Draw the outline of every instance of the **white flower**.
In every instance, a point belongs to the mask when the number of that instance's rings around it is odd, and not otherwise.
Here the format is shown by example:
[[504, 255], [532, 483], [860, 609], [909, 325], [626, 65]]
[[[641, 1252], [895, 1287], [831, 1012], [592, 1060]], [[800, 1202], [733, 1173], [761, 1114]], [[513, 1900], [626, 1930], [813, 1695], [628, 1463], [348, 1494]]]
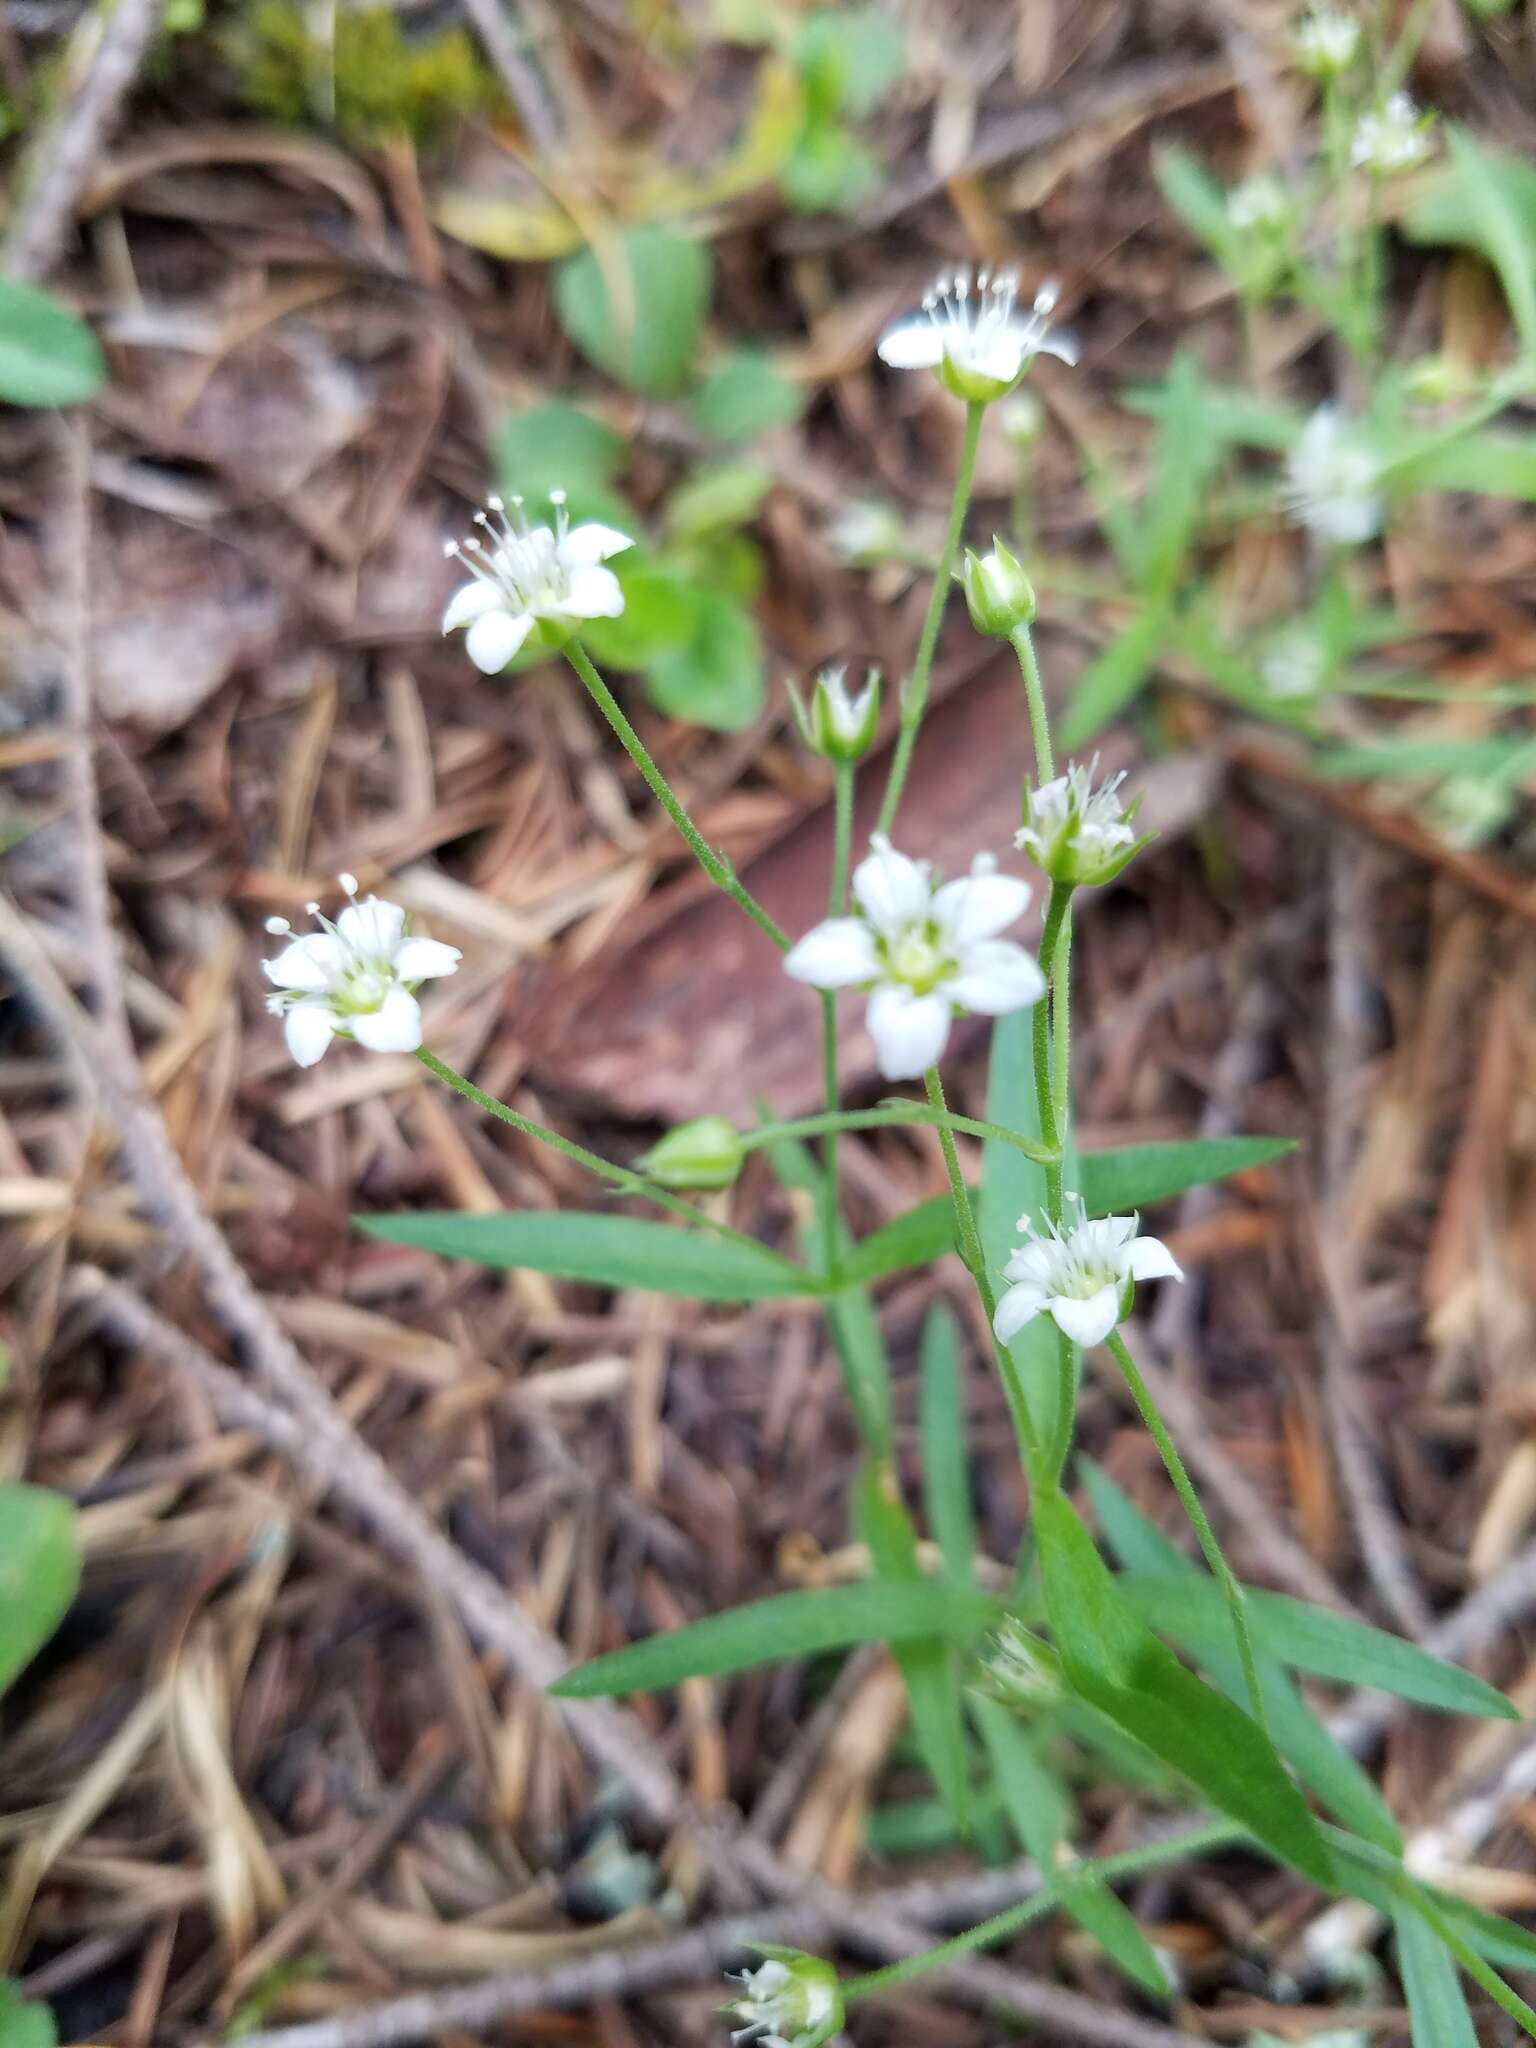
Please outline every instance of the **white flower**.
[[1333, 7], [1319, 6], [1299, 25], [1295, 35], [1295, 48], [1300, 67], [1315, 77], [1335, 76], [1349, 68], [1359, 51], [1361, 40], [1360, 22], [1351, 15]]
[[[333, 924], [313, 902], [307, 907], [322, 928], [294, 938], [263, 969], [276, 990], [266, 998], [269, 1011], [283, 1017], [287, 1047], [299, 1067], [310, 1067], [322, 1057], [334, 1036], [349, 1039], [373, 1051], [415, 1051], [422, 1043], [421, 1014], [414, 990], [422, 981], [454, 972], [461, 957], [458, 949], [438, 941], [409, 935], [403, 908], [373, 896], [358, 903], [355, 877], [343, 873], [339, 882], [351, 901]], [[272, 917], [265, 928], [275, 935], [292, 931], [286, 919]]]
[[1240, 231], [1273, 230], [1284, 226], [1292, 213], [1292, 199], [1278, 179], [1269, 173], [1260, 173], [1247, 178], [1228, 193], [1226, 208], [1229, 224]]
[[877, 833], [851, 881], [859, 915], [828, 918], [808, 932], [785, 957], [788, 974], [823, 990], [857, 987], [871, 991], [866, 1019], [882, 1074], [891, 1080], [916, 1078], [939, 1060], [956, 1011], [1001, 1015], [1029, 1006], [1044, 994], [1045, 981], [1034, 958], [1022, 946], [996, 936], [1023, 914], [1033, 893], [1025, 881], [998, 873], [991, 858], [978, 855], [969, 876], [936, 886], [929, 866], [897, 852], [884, 835]]
[[1071, 763], [1064, 774], [1025, 794], [1025, 821], [1014, 840], [1052, 879], [1072, 886], [1102, 884], [1119, 874], [1139, 845], [1133, 822], [1136, 805], [1125, 806], [1119, 793], [1126, 776], [1121, 771], [1094, 788], [1098, 756], [1087, 767]]
[[1325, 540], [1342, 544], [1363, 543], [1380, 531], [1383, 511], [1380, 459], [1339, 407], [1327, 404], [1314, 412], [1288, 457], [1282, 499], [1296, 521]]
[[755, 1971], [739, 1973], [742, 1993], [725, 2008], [728, 2015], [744, 2022], [730, 2034], [734, 2042], [756, 2044], [756, 2048], [820, 2048], [843, 2024], [844, 2001], [836, 1970], [823, 1960], [791, 1949], [762, 1945], [764, 1960]]
[[500, 497], [489, 498], [489, 511], [475, 515], [484, 537], [445, 544], [445, 552], [468, 569], [471, 578], [454, 593], [443, 614], [443, 633], [467, 627], [465, 648], [475, 666], [488, 675], [501, 672], [534, 633], [537, 645], [562, 646], [580, 620], [619, 616], [624, 610], [624, 594], [614, 573], [602, 565], [612, 556], [634, 545], [630, 537], [596, 521], [568, 527], [564, 491], [551, 491], [556, 525], [529, 524], [516, 497], [510, 521]]
[[1041, 1313], [1048, 1314], [1070, 1340], [1085, 1347], [1103, 1343], [1128, 1311], [1136, 1282], [1160, 1278], [1182, 1279], [1182, 1272], [1165, 1245], [1154, 1237], [1137, 1235], [1136, 1216], [1112, 1216], [1089, 1220], [1079, 1197], [1075, 1218], [1039, 1231], [1030, 1217], [1019, 1219], [1026, 1238], [1005, 1265], [1004, 1276], [1011, 1284], [998, 1302], [993, 1328], [1005, 1345]]
[[1049, 318], [1059, 295], [1055, 285], [1042, 286], [1029, 313], [1022, 313], [1017, 306], [1018, 278], [1014, 272], [992, 272], [984, 268], [974, 276], [966, 268], [938, 280], [923, 297], [921, 311], [905, 317], [886, 329], [878, 343], [879, 358], [892, 367], [936, 369], [952, 393], [971, 402], [985, 402], [1003, 395], [1015, 384], [1037, 354], [1048, 353], [1071, 365], [1077, 361], [1078, 345], [1070, 335], [1050, 332]]
[[1351, 163], [1380, 177], [1414, 169], [1431, 155], [1430, 116], [1421, 115], [1410, 95], [1399, 92], [1392, 94], [1380, 108], [1365, 112], [1359, 119], [1351, 147]]
[[1276, 636], [1259, 661], [1259, 674], [1267, 692], [1273, 699], [1292, 701], [1315, 696], [1328, 671], [1328, 653], [1314, 631], [1302, 624], [1287, 629]]

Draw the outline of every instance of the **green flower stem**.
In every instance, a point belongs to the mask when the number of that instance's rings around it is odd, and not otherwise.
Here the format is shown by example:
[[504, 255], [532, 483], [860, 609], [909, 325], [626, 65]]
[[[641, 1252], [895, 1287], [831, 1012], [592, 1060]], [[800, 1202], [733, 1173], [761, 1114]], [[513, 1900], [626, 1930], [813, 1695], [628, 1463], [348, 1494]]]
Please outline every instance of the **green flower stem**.
[[[844, 1126], [838, 1117], [840, 1102], [837, 1048], [836, 991], [824, 991], [821, 997], [826, 1120], [824, 1124], [822, 1155], [824, 1189], [822, 1207], [824, 1267], [829, 1276], [836, 1268], [840, 1233], [840, 1190], [838, 1164], [838, 1133]], [[835, 771], [834, 812], [834, 854], [829, 906], [831, 916], [842, 916], [846, 910], [853, 821], [854, 763], [838, 760]]]
[[[1035, 1005], [1033, 1021], [1033, 1050], [1034, 1074], [1041, 1131], [1050, 1160], [1046, 1162], [1047, 1212], [1050, 1221], [1059, 1221], [1062, 1213], [1063, 1168], [1064, 1148], [1063, 1135], [1056, 1118], [1054, 1076], [1051, 1051], [1050, 1011], [1048, 999], [1044, 997]], [[1040, 946], [1040, 963], [1049, 983], [1052, 979], [1058, 942], [1069, 908], [1071, 890], [1053, 883], [1047, 906]]]
[[1042, 678], [1030, 626], [1026, 623], [1018, 626], [1009, 638], [1018, 658], [1025, 685], [1036, 764], [1036, 786], [1054, 780], [1055, 773], [1053, 750]]
[[1209, 1567], [1223, 1590], [1230, 1612], [1255, 1722], [1267, 1732], [1267, 1723], [1249, 1629], [1244, 1590], [1229, 1567], [1177, 1449], [1119, 1330], [1114, 1330], [1107, 1341], [1146, 1426], [1154, 1440]]
[[564, 649], [567, 659], [583, 682], [651, 790], [708, 876], [750, 917], [781, 951], [789, 950], [790, 940], [783, 930], [741, 884], [727, 861], [710, 847], [672, 791], [646, 747], [578, 641], [571, 640]]
[[942, 1115], [917, 1102], [897, 1101], [866, 1111], [829, 1113], [785, 1122], [772, 1122], [742, 1133], [742, 1148], [749, 1150], [784, 1139], [818, 1137], [833, 1132], [854, 1132], [887, 1128], [912, 1127], [945, 1128], [983, 1139], [990, 1139], [1010, 1145], [1038, 1164], [1048, 1165], [1056, 1156], [1034, 1141], [994, 1123], [963, 1117], [947, 1111]]
[[767, 1249], [763, 1244], [713, 1217], [664, 1188], [525, 1117], [475, 1085], [423, 1046], [415, 1055], [422, 1065], [466, 1100], [506, 1125], [545, 1145], [612, 1186], [618, 1192], [641, 1197], [691, 1223], [761, 1255]]
[[1004, 1940], [1056, 1908], [1061, 1884], [1100, 1884], [1124, 1880], [1247, 1840], [1245, 1829], [1219, 1821], [1137, 1849], [1070, 1864], [1057, 1873], [1058, 1889], [1045, 1889], [1046, 1873], [1041, 1873], [1042, 1889], [1027, 1899], [932, 1949], [904, 1958], [872, 1973], [843, 1982], [842, 1991], [846, 2004], [883, 1991]]
[[[990, 1332], [996, 1315], [996, 1297], [986, 1270], [986, 1262], [968, 1192], [961, 1174], [942, 1082], [936, 1066], [926, 1071], [925, 1084], [937, 1126], [956, 1216], [962, 1259], [972, 1275]], [[1019, 1372], [1007, 1349], [993, 1337], [994, 1354], [1013, 1419], [1027, 1473], [1036, 1484], [1042, 1472], [1042, 1446]]]
[[972, 402], [967, 405], [965, 436], [946, 534], [935, 572], [935, 581], [914, 662], [903, 696], [897, 741], [876, 829], [888, 834], [893, 823], [906, 780], [917, 735], [926, 708], [931, 668], [941, 621], [950, 590], [954, 558], [958, 547], [970, 496], [985, 404]]

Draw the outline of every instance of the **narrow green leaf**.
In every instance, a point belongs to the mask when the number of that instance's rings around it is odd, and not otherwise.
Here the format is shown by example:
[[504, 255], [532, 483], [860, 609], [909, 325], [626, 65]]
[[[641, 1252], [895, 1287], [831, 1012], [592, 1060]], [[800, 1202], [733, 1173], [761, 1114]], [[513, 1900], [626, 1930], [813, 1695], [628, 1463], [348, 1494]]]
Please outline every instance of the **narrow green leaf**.
[[930, 1531], [939, 1548], [947, 1575], [961, 1585], [973, 1584], [974, 1526], [965, 1435], [965, 1406], [959, 1330], [951, 1308], [942, 1300], [934, 1302], [924, 1323], [920, 1344], [919, 1430], [921, 1443], [924, 1508]]
[[1133, 700], [1145, 684], [1165, 638], [1168, 622], [1167, 611], [1161, 603], [1151, 603], [1138, 612], [1080, 677], [1059, 728], [1059, 745], [1064, 752], [1080, 747], [1113, 721]]
[[[847, 1286], [825, 1297], [828, 1326], [841, 1366], [845, 1388], [867, 1450], [882, 1455], [888, 1452], [891, 1438], [889, 1357], [871, 1299], [861, 1287]], [[824, 1205], [829, 1194], [822, 1174], [808, 1147], [801, 1140], [781, 1139], [766, 1147], [773, 1169], [784, 1186], [811, 1196], [813, 1216], [801, 1234], [801, 1247], [808, 1260], [820, 1261], [825, 1240]], [[840, 1220], [836, 1227], [840, 1255], [846, 1259], [849, 1243], [847, 1229]]]
[[718, 1675], [870, 1642], [902, 1643], [944, 1639], [966, 1648], [999, 1617], [996, 1602], [945, 1583], [924, 1581], [914, 1584], [868, 1583], [784, 1594], [706, 1618], [667, 1634], [651, 1637], [593, 1661], [565, 1675], [549, 1690], [560, 1698], [588, 1698], [620, 1695], [669, 1686], [691, 1676]]
[[1477, 2037], [1452, 1957], [1423, 1920], [1406, 1905], [1397, 1905], [1392, 1914], [1400, 1971], [1411, 2020], [1414, 2048], [1478, 2048]]
[[[1373, 1687], [1439, 1710], [1493, 1718], [1520, 1719], [1516, 1706], [1484, 1681], [1379, 1628], [1284, 1595], [1249, 1588], [1247, 1592], [1249, 1623], [1255, 1649], [1287, 1666], [1344, 1684]], [[1224, 1599], [1215, 1581], [1203, 1575], [1162, 1576], [1128, 1573], [1118, 1581], [1131, 1609], [1199, 1654], [1231, 1624]]]
[[20, 1484], [0, 1485], [0, 1694], [8, 1687], [54, 1633], [76, 1594], [80, 1570], [76, 1510], [64, 1496], [43, 1488]]
[[818, 1291], [815, 1278], [764, 1247], [760, 1252], [705, 1233], [626, 1216], [570, 1211], [520, 1211], [486, 1215], [434, 1212], [353, 1218], [355, 1226], [370, 1239], [411, 1246], [495, 1269], [527, 1269], [613, 1289], [638, 1289], [713, 1302], [741, 1302], [781, 1298]]
[[[1335, 1883], [1330, 1857], [1316, 1823], [1270, 1742], [1247, 1715], [1181, 1665], [1131, 1608], [1065, 1496], [1054, 1490], [1043, 1493], [1036, 1504], [1035, 1523], [1048, 1616], [1073, 1691], [1194, 1783], [1219, 1810], [1246, 1827], [1282, 1861], [1325, 1889]], [[1182, 1590], [1182, 1581], [1171, 1577], [1158, 1583]]]
[[[959, 1675], [953, 1646], [938, 1641], [891, 1645], [906, 1688], [913, 1733], [924, 1761], [958, 1828], [964, 1833], [969, 1827], [969, 1794]], [[865, 1459], [854, 1491], [855, 1533], [868, 1545], [878, 1581], [911, 1587], [925, 1584], [918, 1557], [916, 1536], [887, 1460]]]
[[1263, 1165], [1296, 1149], [1294, 1140], [1258, 1136], [1159, 1142], [1083, 1154], [1079, 1168], [1080, 1191], [1091, 1216], [1137, 1211], [1196, 1187]]
[[1119, 1898], [1102, 1883], [1074, 1876], [1070, 1864], [1058, 1860], [1058, 1845], [1068, 1838], [1074, 1816], [1066, 1790], [1038, 1753], [1027, 1731], [998, 1701], [975, 1697], [969, 1702], [1019, 1839], [1047, 1881], [1054, 1902], [1095, 1939], [1114, 1963], [1132, 1980], [1154, 1996], [1167, 1996], [1170, 1989], [1165, 1971], [1142, 1930]]
[[1484, 146], [1465, 128], [1453, 125], [1446, 130], [1450, 156], [1442, 174], [1410, 205], [1402, 224], [1406, 237], [1423, 245], [1469, 247], [1483, 255], [1497, 273], [1527, 354], [1536, 353], [1536, 169], [1519, 157]]
[[[1040, 1215], [1046, 1199], [1045, 1170], [1012, 1146], [990, 1139], [983, 1145], [981, 1189], [975, 1203], [978, 1229], [988, 1270], [997, 1277], [1020, 1239], [1020, 1217]], [[1033, 1066], [1033, 1011], [1023, 1010], [1004, 1016], [994, 1024], [989, 1064], [986, 1120], [1034, 1140], [1042, 1137]], [[1009, 1347], [1031, 1411], [1044, 1440], [1050, 1442], [1055, 1434], [1059, 1390], [1058, 1333], [1046, 1317], [1027, 1324]]]
[[713, 264], [707, 245], [655, 224], [631, 228], [605, 250], [602, 264], [592, 249], [584, 248], [563, 261], [555, 272], [554, 301], [557, 315], [572, 340], [595, 365], [637, 391], [664, 396], [677, 393], [685, 386], [710, 296]]
[[[1400, 1854], [1403, 1842], [1394, 1818], [1373, 1781], [1315, 1718], [1278, 1660], [1255, 1655], [1270, 1735], [1281, 1755], [1332, 1813], [1370, 1842], [1392, 1855]], [[1090, 1459], [1080, 1458], [1077, 1465], [1109, 1549], [1126, 1570], [1154, 1575], [1179, 1574], [1203, 1580], [1205, 1572], [1177, 1548]], [[1211, 1636], [1199, 1659], [1214, 1684], [1239, 1707], [1247, 1706], [1247, 1682], [1229, 1627], [1221, 1637]]]
[[92, 398], [105, 382], [106, 370], [101, 350], [91, 329], [47, 291], [6, 279], [0, 279], [0, 402], [30, 408], [72, 406]]

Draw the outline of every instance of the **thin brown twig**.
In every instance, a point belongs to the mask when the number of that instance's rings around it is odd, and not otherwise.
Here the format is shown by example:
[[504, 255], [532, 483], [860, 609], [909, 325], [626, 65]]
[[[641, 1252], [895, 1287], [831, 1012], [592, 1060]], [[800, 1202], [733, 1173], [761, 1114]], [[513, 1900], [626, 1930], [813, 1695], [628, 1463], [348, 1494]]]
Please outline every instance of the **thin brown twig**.
[[58, 114], [37, 141], [25, 172], [25, 194], [0, 251], [0, 271], [13, 278], [31, 280], [45, 275], [62, 247], [76, 200], [108, 140], [160, 21], [164, 0], [115, 0], [115, 4], [95, 10], [101, 23], [99, 44], [79, 89], [64, 95]]

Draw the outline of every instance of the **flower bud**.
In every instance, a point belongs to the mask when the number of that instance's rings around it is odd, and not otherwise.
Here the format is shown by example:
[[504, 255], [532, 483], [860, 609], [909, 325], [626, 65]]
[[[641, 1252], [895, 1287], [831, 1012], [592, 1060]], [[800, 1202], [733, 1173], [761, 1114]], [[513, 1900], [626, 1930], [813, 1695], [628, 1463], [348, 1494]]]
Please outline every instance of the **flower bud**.
[[973, 1689], [1016, 1711], [1039, 1711], [1059, 1703], [1064, 1691], [1059, 1657], [1049, 1644], [1023, 1627], [1012, 1615], [1004, 1619], [987, 1652], [981, 1657], [973, 1678]]
[[722, 1116], [704, 1116], [671, 1129], [637, 1164], [638, 1169], [660, 1185], [674, 1189], [715, 1190], [732, 1186], [738, 1177], [747, 1152], [739, 1131]]
[[820, 756], [841, 763], [854, 763], [866, 753], [876, 737], [880, 710], [881, 678], [879, 670], [870, 670], [858, 695], [849, 695], [844, 664], [821, 670], [815, 681], [808, 709], [792, 683], [788, 685], [797, 724], [807, 746]]
[[992, 550], [984, 557], [967, 548], [962, 569], [962, 582], [972, 622], [979, 632], [990, 637], [1008, 638], [1020, 627], [1030, 624], [1036, 616], [1037, 603], [1034, 589], [1020, 562], [995, 535]]
[[1072, 763], [1062, 775], [1036, 789], [1025, 790], [1025, 822], [1016, 836], [1016, 846], [1028, 853], [1054, 882], [1071, 887], [1101, 885], [1115, 878], [1149, 839], [1136, 837], [1133, 822], [1140, 798], [1125, 806], [1119, 795], [1124, 773], [1113, 775], [1096, 789], [1092, 784], [1098, 757], [1086, 768]]
[[776, 2048], [819, 2048], [841, 2030], [844, 2020], [844, 1998], [836, 1969], [824, 1960], [793, 1949], [765, 1944], [753, 1944], [764, 1959], [755, 1971], [740, 1973], [741, 1993], [723, 2010], [742, 2024], [732, 2032], [732, 2041], [774, 2043]]

